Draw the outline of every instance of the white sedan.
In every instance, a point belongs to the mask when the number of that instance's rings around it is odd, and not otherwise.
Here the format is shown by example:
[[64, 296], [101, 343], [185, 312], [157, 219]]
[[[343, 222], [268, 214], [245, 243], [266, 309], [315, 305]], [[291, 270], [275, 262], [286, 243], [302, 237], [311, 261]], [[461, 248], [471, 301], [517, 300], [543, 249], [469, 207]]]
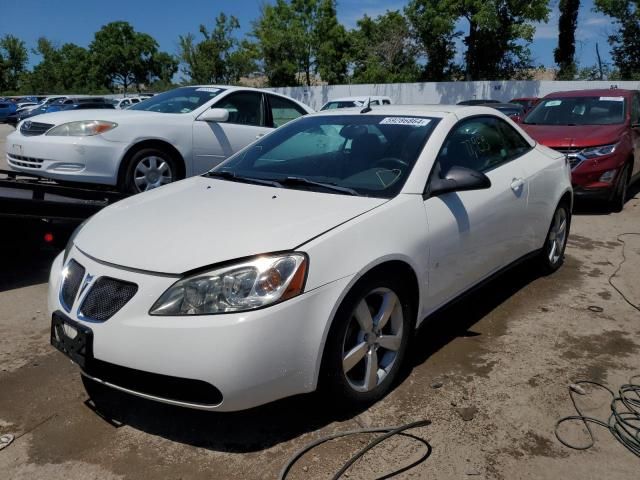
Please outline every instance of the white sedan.
[[572, 196], [569, 167], [563, 155], [537, 144], [507, 117], [488, 107], [432, 106], [389, 106], [362, 113], [360, 109], [318, 113], [298, 119], [257, 141], [206, 174], [125, 199], [99, 212], [77, 231], [51, 268], [48, 303], [52, 318], [52, 344], [80, 365], [89, 393], [106, 386], [162, 402], [201, 409], [226, 411], [244, 409], [323, 386], [344, 402], [370, 402], [383, 396], [394, 384], [412, 332], [429, 315], [514, 263], [531, 256], [531, 266], [550, 273], [561, 266], [571, 218]]
[[311, 112], [310, 108], [290, 98], [262, 90], [237, 87], [195, 86], [178, 88], [152, 97], [125, 110], [97, 110], [67, 111], [44, 114], [22, 121], [6, 140], [6, 160], [11, 169], [58, 180], [116, 186], [123, 191], [133, 193], [149, 190], [182, 178], [204, 173], [259, 137], [293, 119]]

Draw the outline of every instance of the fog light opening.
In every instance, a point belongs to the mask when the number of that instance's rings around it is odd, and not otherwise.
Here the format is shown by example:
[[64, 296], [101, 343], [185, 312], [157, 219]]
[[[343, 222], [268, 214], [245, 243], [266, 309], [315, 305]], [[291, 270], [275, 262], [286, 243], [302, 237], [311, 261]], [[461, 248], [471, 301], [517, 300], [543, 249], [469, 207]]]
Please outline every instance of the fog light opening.
[[606, 172], [602, 174], [599, 180], [600, 182], [611, 183], [612, 183], [615, 177], [617, 171], [618, 170], [615, 169], [607, 171]]

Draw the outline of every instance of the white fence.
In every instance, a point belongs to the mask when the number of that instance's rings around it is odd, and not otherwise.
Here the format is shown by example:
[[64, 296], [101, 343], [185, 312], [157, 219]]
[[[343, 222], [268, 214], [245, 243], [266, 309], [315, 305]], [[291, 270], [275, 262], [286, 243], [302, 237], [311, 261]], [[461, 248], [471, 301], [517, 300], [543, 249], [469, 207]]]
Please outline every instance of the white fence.
[[362, 84], [306, 87], [285, 87], [270, 89], [290, 96], [317, 110], [330, 99], [349, 96], [383, 95], [391, 98], [394, 103], [401, 104], [454, 104], [460, 101], [470, 99], [492, 99], [504, 101], [519, 97], [541, 97], [547, 94], [558, 91], [617, 87], [627, 89], [640, 89], [640, 81], [479, 81], [475, 82], [443, 82], [388, 84]]

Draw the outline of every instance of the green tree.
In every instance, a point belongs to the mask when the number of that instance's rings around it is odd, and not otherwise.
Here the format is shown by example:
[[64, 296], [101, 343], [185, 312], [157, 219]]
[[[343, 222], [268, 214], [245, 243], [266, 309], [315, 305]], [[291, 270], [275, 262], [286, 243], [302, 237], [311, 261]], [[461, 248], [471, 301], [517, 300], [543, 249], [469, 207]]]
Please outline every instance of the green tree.
[[556, 77], [559, 80], [573, 80], [577, 72], [577, 67], [574, 59], [575, 55], [575, 33], [577, 26], [578, 16], [580, 4], [580, 0], [560, 0], [559, 6], [560, 14], [558, 25], [559, 31], [558, 42], [558, 46], [554, 51], [554, 59], [559, 68]]
[[465, 71], [467, 80], [485, 80], [517, 78], [524, 75], [532, 66], [531, 56], [528, 44], [532, 41], [535, 30], [532, 22], [548, 20], [548, 0], [452, 0], [458, 3], [458, 16], [468, 21], [469, 33], [463, 40], [467, 48], [465, 56]]
[[351, 32], [353, 53], [353, 83], [364, 83], [412, 82], [419, 78], [419, 68], [416, 61], [418, 50], [412, 39], [409, 25], [405, 17], [398, 11], [389, 11], [375, 19], [366, 15], [357, 22], [357, 28]]
[[209, 32], [205, 25], [200, 25], [199, 31], [203, 38], [199, 43], [192, 33], [179, 37], [179, 58], [183, 65], [182, 70], [191, 83], [210, 84], [237, 82], [241, 77], [255, 70], [255, 61], [253, 57], [253, 50], [248, 42], [240, 42], [234, 36], [234, 31], [240, 28], [239, 20], [233, 16], [228, 17], [222, 12], [216, 17], [214, 28]]
[[150, 35], [138, 32], [127, 22], [117, 21], [105, 25], [97, 32], [89, 47], [93, 62], [95, 75], [106, 88], [121, 85], [125, 93], [130, 87], [135, 85], [138, 89], [143, 80], [148, 79], [153, 73], [153, 58], [158, 52], [158, 44]]
[[12, 35], [8, 34], [0, 39], [0, 91], [7, 90], [15, 91], [19, 89], [20, 79], [26, 70], [26, 66], [28, 59], [28, 51], [23, 41]]
[[276, 0], [275, 4], [262, 6], [260, 17], [254, 22], [252, 35], [256, 38], [264, 72], [271, 86], [282, 86], [300, 84], [312, 85], [312, 76], [318, 74], [327, 83], [339, 83], [346, 80], [349, 54], [349, 35], [336, 18], [336, 0]]
[[623, 0], [595, 0], [595, 9], [611, 17], [618, 28], [608, 38], [609, 42], [612, 47], [611, 52], [614, 64], [619, 72], [622, 79], [629, 80], [635, 80], [640, 79], [640, 12], [637, 1]]
[[454, 62], [454, 57], [456, 52], [455, 39], [460, 36], [460, 32], [454, 31], [457, 18], [457, 5], [453, 2], [437, 0], [411, 0], [405, 9], [405, 13], [412, 27], [412, 33], [422, 52], [426, 57], [427, 61], [420, 79], [427, 81], [443, 81], [453, 79], [458, 69]]

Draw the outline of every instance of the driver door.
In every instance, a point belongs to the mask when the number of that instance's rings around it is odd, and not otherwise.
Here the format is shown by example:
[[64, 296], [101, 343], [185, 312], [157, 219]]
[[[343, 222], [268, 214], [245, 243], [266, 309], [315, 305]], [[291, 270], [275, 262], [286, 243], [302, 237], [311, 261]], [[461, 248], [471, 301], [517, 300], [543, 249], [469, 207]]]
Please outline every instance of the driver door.
[[225, 122], [209, 122], [197, 119], [193, 124], [193, 152], [194, 160], [193, 175], [204, 173], [217, 165], [234, 153], [235, 153], [271, 130], [266, 123], [266, 112], [264, 95], [260, 92], [246, 91], [232, 93], [220, 99], [210, 108], [223, 108], [229, 112], [229, 120]]
[[501, 131], [500, 119], [491, 116], [463, 119], [450, 133], [436, 159], [431, 176], [439, 175], [442, 179], [452, 166], [460, 166], [483, 172], [492, 181], [489, 189], [445, 193], [434, 197], [426, 196], [424, 204], [429, 230], [429, 305], [436, 308], [446, 303], [485, 278], [523, 255], [526, 249], [522, 225], [526, 217], [528, 184], [519, 158], [532, 148], [528, 145], [518, 150], [510, 146]]

